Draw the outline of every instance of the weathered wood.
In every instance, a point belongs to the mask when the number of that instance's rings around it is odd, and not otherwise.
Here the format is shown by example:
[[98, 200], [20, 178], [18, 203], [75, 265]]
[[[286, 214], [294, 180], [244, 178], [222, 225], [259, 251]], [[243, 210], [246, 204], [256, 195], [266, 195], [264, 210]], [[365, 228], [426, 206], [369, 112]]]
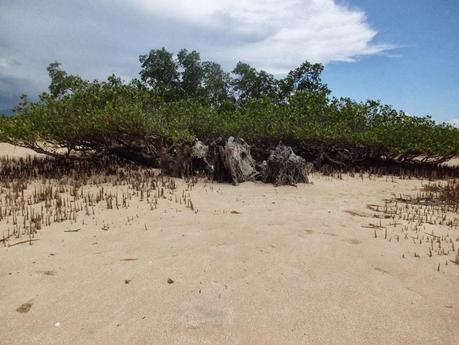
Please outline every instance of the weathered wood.
[[214, 173], [214, 166], [211, 161], [209, 155], [209, 146], [204, 144], [202, 141], [197, 140], [194, 144], [191, 150], [191, 159], [189, 165], [190, 176], [201, 172], [211, 177]]
[[220, 175], [222, 167], [226, 171], [223, 175], [230, 179], [230, 182], [236, 185], [242, 182], [255, 180], [258, 174], [256, 168], [256, 164], [251, 155], [250, 150], [250, 146], [241, 138], [229, 137], [223, 146], [219, 145], [218, 150], [219, 158], [223, 165], [220, 169]]
[[167, 152], [165, 149], [161, 154], [160, 167], [165, 174], [175, 177], [186, 177], [193, 176], [200, 172], [202, 172], [209, 176], [213, 175], [213, 165], [208, 161], [209, 151], [209, 147], [200, 141], [198, 140], [191, 146], [186, 144], [176, 148], [173, 152]]
[[281, 144], [279, 144], [271, 153], [268, 159], [262, 163], [259, 167], [263, 182], [272, 183], [276, 186], [283, 185], [295, 185], [298, 183], [309, 183], [308, 174], [312, 168], [312, 164], [305, 161], [305, 159], [295, 154], [291, 147]]

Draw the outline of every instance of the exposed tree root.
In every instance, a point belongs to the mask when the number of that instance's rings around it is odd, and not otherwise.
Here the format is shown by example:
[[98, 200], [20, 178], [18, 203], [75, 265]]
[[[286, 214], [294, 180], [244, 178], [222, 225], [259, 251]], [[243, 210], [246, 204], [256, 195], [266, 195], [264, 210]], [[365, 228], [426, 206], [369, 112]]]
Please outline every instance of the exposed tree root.
[[308, 182], [307, 175], [312, 168], [310, 162], [314, 162], [314, 168], [325, 173], [370, 171], [379, 174], [403, 174], [423, 176], [431, 178], [440, 178], [446, 176], [459, 176], [458, 169], [439, 166], [451, 156], [431, 156], [415, 152], [402, 156], [392, 155], [385, 147], [375, 146], [353, 146], [343, 142], [304, 141], [286, 140], [282, 146], [272, 140], [247, 142], [240, 138], [219, 138], [215, 140], [197, 141], [191, 144], [185, 143], [179, 145], [158, 136], [132, 137], [121, 136], [115, 141], [106, 142], [103, 138], [89, 139], [83, 142], [58, 144], [44, 141], [20, 142], [10, 142], [13, 144], [28, 148], [51, 157], [58, 161], [99, 161], [107, 157], [114, 157], [148, 167], [160, 168], [165, 174], [175, 177], [206, 176], [214, 180], [236, 184], [246, 181], [260, 180], [278, 185]]

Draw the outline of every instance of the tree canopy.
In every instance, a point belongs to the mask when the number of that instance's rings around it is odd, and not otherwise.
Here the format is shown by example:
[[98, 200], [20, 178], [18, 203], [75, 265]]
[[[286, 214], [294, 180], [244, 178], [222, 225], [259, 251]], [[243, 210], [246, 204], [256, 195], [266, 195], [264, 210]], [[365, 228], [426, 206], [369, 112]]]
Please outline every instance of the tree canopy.
[[163, 149], [191, 143], [196, 139], [211, 141], [221, 137], [240, 136], [252, 144], [270, 145], [279, 141], [288, 142], [301, 154], [310, 158], [330, 157], [329, 162], [352, 164], [366, 159], [408, 161], [420, 159], [437, 163], [459, 154], [459, 130], [447, 124], [437, 124], [429, 117], [410, 116], [378, 101], [356, 102], [349, 98], [335, 98], [321, 79], [324, 65], [305, 62], [281, 79], [240, 61], [229, 74], [216, 62], [202, 61], [199, 52], [183, 49], [175, 55], [163, 48], [153, 50], [139, 57], [140, 67], [139, 78], [126, 82], [113, 75], [105, 81], [88, 81], [64, 71], [58, 62], [51, 63], [47, 69], [50, 79], [49, 91], [42, 93], [37, 101], [31, 102], [24, 96], [12, 117], [0, 117], [0, 140], [32, 148], [37, 151], [59, 157], [64, 150], [66, 157], [82, 158], [115, 153], [125, 149], [133, 153], [146, 151], [153, 156]]

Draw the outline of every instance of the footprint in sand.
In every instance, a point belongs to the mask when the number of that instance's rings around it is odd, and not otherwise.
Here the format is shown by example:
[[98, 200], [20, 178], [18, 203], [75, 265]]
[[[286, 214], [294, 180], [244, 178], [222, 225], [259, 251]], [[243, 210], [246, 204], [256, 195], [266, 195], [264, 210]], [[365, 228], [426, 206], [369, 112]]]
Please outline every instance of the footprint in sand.
[[185, 328], [190, 329], [224, 327], [232, 324], [233, 320], [233, 310], [230, 302], [224, 298], [223, 299], [217, 298], [204, 299], [200, 298], [199, 300], [183, 303], [178, 310], [179, 320], [180, 322]]

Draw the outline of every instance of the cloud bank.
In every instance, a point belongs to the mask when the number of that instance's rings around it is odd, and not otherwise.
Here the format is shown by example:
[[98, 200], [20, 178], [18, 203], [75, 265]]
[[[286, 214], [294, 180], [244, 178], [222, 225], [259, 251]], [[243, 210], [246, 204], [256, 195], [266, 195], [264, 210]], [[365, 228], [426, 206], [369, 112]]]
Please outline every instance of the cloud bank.
[[[372, 43], [377, 33], [367, 24], [365, 13], [359, 10], [350, 8], [333, 0], [268, 0], [264, 1], [248, 0], [231, 1], [227, 0], [214, 1], [210, 0], [176, 0], [173, 7], [168, 0], [134, 0], [133, 4], [151, 14], [166, 17], [174, 21], [219, 32], [231, 33], [235, 41], [220, 47], [218, 58], [234, 57], [270, 71], [282, 73], [306, 59], [315, 62], [327, 63], [333, 61], [353, 61], [360, 56], [381, 53], [394, 47], [390, 45]], [[219, 46], [218, 41], [214, 45]]]
[[217, 61], [229, 69], [240, 60], [276, 74], [284, 73], [305, 60], [326, 63], [334, 61], [354, 61], [362, 56], [382, 53], [393, 48], [390, 44], [375, 44], [376, 31], [367, 22], [365, 13], [336, 0], [192, 0], [135, 0], [127, 1], [117, 0], [69, 1], [65, 0], [31, 1], [17, 0], [0, 4], [0, 109], [10, 105], [22, 93], [36, 94], [47, 87], [46, 65], [58, 59], [69, 72], [81, 74], [87, 79], [104, 78], [111, 72], [129, 78], [136, 76], [139, 68], [137, 57], [150, 49], [164, 47], [176, 52], [180, 48], [196, 49], [201, 52], [203, 58]]

